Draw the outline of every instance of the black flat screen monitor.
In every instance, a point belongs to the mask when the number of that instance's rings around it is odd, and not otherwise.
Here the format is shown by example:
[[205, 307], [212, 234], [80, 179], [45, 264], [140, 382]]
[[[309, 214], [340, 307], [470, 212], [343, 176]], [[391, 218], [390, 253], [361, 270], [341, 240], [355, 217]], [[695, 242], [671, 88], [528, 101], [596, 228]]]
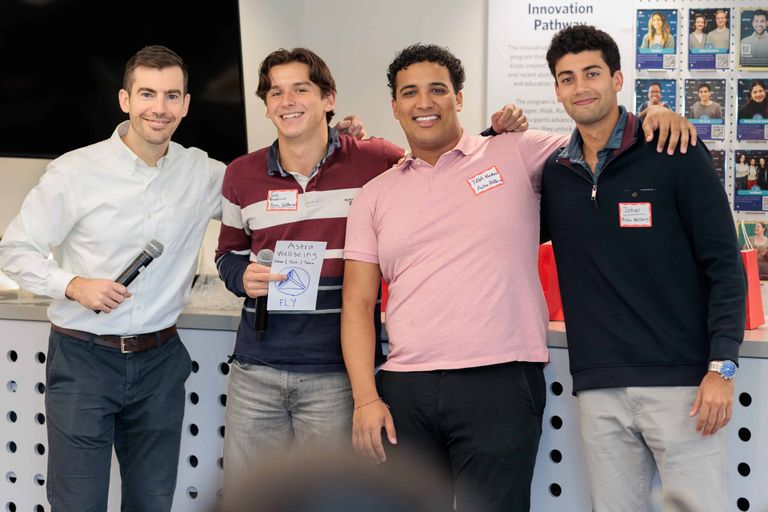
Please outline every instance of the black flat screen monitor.
[[15, 157], [54, 158], [66, 152], [109, 138], [116, 125], [128, 117], [119, 108], [118, 97], [126, 61], [143, 46], [157, 44], [168, 46], [183, 58], [189, 69], [190, 110], [172, 139], [178, 143], [203, 149], [212, 157], [228, 162], [247, 151], [238, 1], [184, 2], [162, 0], [134, 3], [87, 0], [1, 0], [0, 5], [0, 156]]

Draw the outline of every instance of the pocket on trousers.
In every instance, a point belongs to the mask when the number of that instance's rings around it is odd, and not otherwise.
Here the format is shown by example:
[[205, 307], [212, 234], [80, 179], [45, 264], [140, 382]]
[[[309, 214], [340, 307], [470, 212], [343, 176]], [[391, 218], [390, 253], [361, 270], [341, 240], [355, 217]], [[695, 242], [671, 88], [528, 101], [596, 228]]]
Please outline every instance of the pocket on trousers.
[[49, 337], [49, 341], [46, 365], [46, 387], [50, 387], [51, 382], [53, 379], [59, 358], [59, 354], [61, 351], [61, 347], [62, 341], [59, 336], [52, 332]]
[[187, 370], [185, 374], [184, 380], [186, 381], [192, 373], [192, 359], [189, 353], [187, 348], [180, 338], [179, 338], [178, 342], [182, 348], [186, 361], [186, 366]]
[[546, 403], [546, 385], [542, 365], [538, 363], [523, 363], [523, 376], [528, 389], [532, 406], [534, 411], [538, 416], [543, 417], [543, 413]]

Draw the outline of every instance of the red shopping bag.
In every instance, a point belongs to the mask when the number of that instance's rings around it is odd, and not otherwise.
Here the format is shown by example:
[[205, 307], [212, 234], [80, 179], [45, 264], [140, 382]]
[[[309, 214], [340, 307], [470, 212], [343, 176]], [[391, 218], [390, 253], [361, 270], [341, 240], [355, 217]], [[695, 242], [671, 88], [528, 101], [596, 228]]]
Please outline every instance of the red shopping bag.
[[549, 315], [549, 320], [558, 321], [563, 321], [564, 319], [555, 259], [551, 242], [539, 245], [538, 260], [538, 271], [544, 294], [547, 303]]
[[749, 330], [754, 329], [764, 324], [765, 320], [763, 307], [760, 286], [760, 282], [758, 266], [758, 251], [755, 249], [741, 250], [741, 255], [745, 268], [747, 279], [748, 288], [746, 310], [746, 321], [745, 328]]
[[381, 284], [382, 282], [381, 291], [381, 313], [385, 313], [388, 300], [388, 283], [382, 279]]
[[746, 317], [745, 328], [748, 330], [754, 329], [764, 324], [765, 322], [760, 285], [760, 279], [758, 261], [758, 252], [753, 246], [752, 241], [748, 235], [744, 222], [739, 222], [744, 241], [744, 245], [741, 251], [741, 255], [747, 278], [748, 291], [747, 292]]

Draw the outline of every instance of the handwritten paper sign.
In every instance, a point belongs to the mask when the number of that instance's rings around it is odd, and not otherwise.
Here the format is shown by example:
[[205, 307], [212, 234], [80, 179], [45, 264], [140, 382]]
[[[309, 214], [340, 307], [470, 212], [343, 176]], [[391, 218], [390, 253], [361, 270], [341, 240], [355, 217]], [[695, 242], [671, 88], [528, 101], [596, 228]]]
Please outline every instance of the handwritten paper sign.
[[288, 276], [285, 281], [270, 282], [267, 305], [268, 311], [310, 311], [316, 309], [318, 285], [325, 253], [326, 242], [309, 241], [277, 241], [271, 268], [273, 273], [282, 274]]

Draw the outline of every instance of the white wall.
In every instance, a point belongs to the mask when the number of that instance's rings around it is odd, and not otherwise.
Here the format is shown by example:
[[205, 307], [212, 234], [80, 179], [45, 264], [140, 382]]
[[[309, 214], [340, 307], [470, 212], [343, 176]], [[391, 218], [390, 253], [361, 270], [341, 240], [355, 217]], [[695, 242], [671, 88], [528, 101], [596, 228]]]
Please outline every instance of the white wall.
[[417, 42], [445, 45], [463, 61], [467, 77], [461, 118], [468, 131], [479, 132], [488, 124], [484, 121], [485, 99], [487, 2], [483, 0], [389, 0], [385, 2], [370, 0], [281, 0], [240, 0], [240, 5], [249, 149], [254, 150], [269, 144], [275, 137], [274, 127], [264, 116], [264, 103], [255, 96], [258, 79], [258, 65], [268, 53], [280, 47], [306, 46], [320, 55], [330, 67], [336, 81], [338, 91], [336, 112], [338, 119], [352, 112], [361, 117], [371, 135], [382, 136], [404, 146], [405, 139], [391, 112], [389, 90], [386, 84], [386, 69], [398, 51], [408, 45]]
[[[449, 47], [464, 63], [467, 75], [462, 120], [466, 128], [475, 134], [484, 128], [485, 97], [487, 0], [389, 0], [385, 2], [370, 0], [240, 0], [240, 10], [249, 151], [271, 144], [275, 137], [274, 127], [264, 116], [264, 104], [255, 95], [258, 79], [258, 65], [268, 53], [280, 47], [306, 46], [317, 52], [329, 64], [337, 83], [338, 94], [336, 111], [338, 119], [352, 112], [362, 118], [370, 134], [385, 137], [403, 146], [405, 141], [399, 126], [392, 117], [386, 80], [386, 67], [400, 49], [415, 42], [434, 43]], [[0, 235], [15, 215], [25, 195], [38, 180], [47, 161], [41, 160], [0, 158]], [[208, 237], [208, 244], [214, 243], [215, 237]]]

